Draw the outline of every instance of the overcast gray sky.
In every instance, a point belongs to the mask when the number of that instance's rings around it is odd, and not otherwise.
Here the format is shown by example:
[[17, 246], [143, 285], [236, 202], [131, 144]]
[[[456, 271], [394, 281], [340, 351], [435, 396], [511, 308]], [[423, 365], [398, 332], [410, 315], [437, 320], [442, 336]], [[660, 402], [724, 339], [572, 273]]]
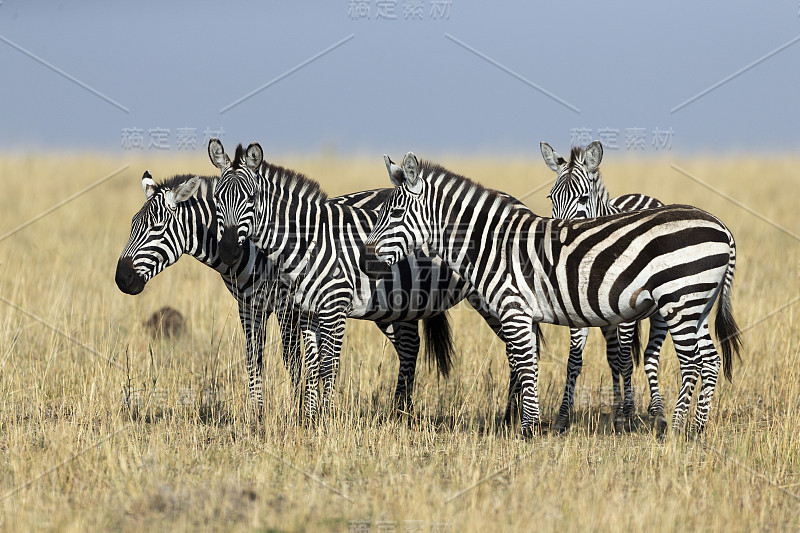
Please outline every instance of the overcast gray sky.
[[254, 5], [232, 2], [127, 2], [39, 3], [4, 0], [0, 3], [0, 135], [4, 150], [55, 148], [150, 151], [205, 148], [206, 135], [222, 131], [225, 144], [258, 140], [271, 152], [334, 149], [340, 153], [467, 152], [538, 153], [538, 142], [545, 139], [562, 151], [571, 143], [600, 138], [621, 152], [788, 151], [800, 148], [798, 81], [800, 62], [800, 5], [799, 0], [770, 2], [501, 2], [414, 0], [263, 2]]

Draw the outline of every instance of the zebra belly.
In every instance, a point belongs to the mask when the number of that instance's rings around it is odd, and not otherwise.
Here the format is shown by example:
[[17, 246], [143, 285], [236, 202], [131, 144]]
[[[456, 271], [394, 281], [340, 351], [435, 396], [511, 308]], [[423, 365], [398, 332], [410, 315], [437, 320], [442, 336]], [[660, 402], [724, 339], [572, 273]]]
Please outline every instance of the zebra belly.
[[384, 321], [405, 320], [416, 320], [428, 317], [450, 308], [463, 300], [468, 290], [466, 283], [444, 264], [438, 257], [417, 253], [391, 267], [371, 265], [360, 272], [358, 286], [349, 317]]

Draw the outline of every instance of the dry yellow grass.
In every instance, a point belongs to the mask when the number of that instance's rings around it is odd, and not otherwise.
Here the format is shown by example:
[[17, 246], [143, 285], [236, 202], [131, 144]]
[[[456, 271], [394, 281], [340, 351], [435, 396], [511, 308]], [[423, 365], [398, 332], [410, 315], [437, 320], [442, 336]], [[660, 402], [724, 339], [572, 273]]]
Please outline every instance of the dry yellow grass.
[[[800, 374], [798, 305], [768, 315], [800, 295], [800, 251], [797, 240], [669, 167], [672, 162], [783, 226], [798, 233], [796, 158], [775, 157], [620, 160], [620, 153], [608, 152], [602, 170], [612, 194], [645, 191], [667, 202], [691, 203], [718, 215], [733, 231], [739, 248], [733, 307], [747, 343], [732, 383], [719, 383], [705, 440], [688, 442], [674, 436], [661, 443], [644, 429], [621, 435], [610, 432], [607, 406], [600, 401], [610, 381], [599, 332], [591, 335], [579, 384], [581, 417], [567, 434], [522, 441], [497, 431], [507, 388], [507, 364], [502, 347], [473, 311], [460, 307], [452, 313], [458, 350], [453, 379], [444, 383], [421, 364], [415, 395], [419, 418], [409, 424], [390, 415], [390, 406], [398, 362], [373, 324], [349, 321], [338, 385], [338, 412], [322, 427], [307, 429], [297, 426], [287, 375], [278, 356], [274, 324], [266, 359], [266, 410], [259, 420], [247, 412], [242, 338], [234, 302], [215, 273], [188, 257], [150, 282], [144, 293], [134, 298], [120, 293], [113, 282], [116, 260], [128, 238], [130, 218], [143, 202], [139, 177], [147, 167], [157, 179], [178, 172], [213, 173], [204, 155], [176, 158], [57, 155], [0, 157], [3, 186], [0, 233], [6, 233], [126, 163], [131, 165], [119, 175], [0, 242], [0, 524], [2, 530], [189, 529], [346, 530], [355, 527], [463, 531], [496, 530], [780, 530], [800, 527]], [[520, 197], [554, 177], [535, 153], [528, 158], [437, 156], [449, 168]], [[275, 161], [319, 178], [331, 195], [389, 184], [380, 157], [351, 160], [329, 156], [294, 156]], [[542, 359], [540, 385], [544, 418], [553, 418], [560, 401], [568, 343], [567, 330], [547, 326], [548, 348]], [[179, 309], [189, 323], [179, 338], [152, 340], [142, 322], [164, 304]], [[660, 383], [670, 410], [678, 391], [678, 367], [669, 341], [663, 351]], [[524, 199], [538, 213], [550, 212], [545, 187]], [[643, 371], [635, 371], [638, 413], [644, 415], [647, 395]]]

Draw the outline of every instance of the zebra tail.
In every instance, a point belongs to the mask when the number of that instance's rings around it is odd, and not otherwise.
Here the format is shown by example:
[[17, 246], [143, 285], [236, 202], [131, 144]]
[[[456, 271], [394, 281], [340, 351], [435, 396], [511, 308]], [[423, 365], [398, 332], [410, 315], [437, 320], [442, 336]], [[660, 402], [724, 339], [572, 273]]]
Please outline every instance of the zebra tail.
[[732, 286], [736, 259], [735, 245], [731, 239], [732, 244], [729, 263], [725, 278], [720, 292], [715, 323], [716, 334], [722, 349], [723, 371], [727, 380], [732, 382], [732, 356], [734, 352], [741, 362], [740, 352], [742, 345], [741, 332], [734, 318], [731, 301]]
[[633, 362], [634, 366], [638, 367], [641, 363], [641, 352], [642, 348], [641, 339], [641, 322], [637, 321], [635, 324], [631, 340], [631, 355]]
[[546, 347], [546, 339], [543, 334], [542, 330], [539, 323], [534, 323], [534, 330], [536, 334], [537, 344], [537, 353], [539, 353], [541, 348]]
[[438, 374], [444, 378], [448, 378], [452, 365], [452, 359], [455, 351], [453, 341], [451, 328], [447, 311], [423, 320], [423, 334], [428, 362], [434, 361], [436, 365]]

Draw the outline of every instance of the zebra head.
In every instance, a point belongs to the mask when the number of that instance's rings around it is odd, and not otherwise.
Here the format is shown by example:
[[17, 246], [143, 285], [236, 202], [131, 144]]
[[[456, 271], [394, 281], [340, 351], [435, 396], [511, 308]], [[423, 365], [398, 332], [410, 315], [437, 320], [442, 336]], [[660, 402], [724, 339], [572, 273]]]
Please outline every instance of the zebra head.
[[194, 196], [201, 184], [202, 178], [195, 176], [182, 181], [173, 187], [166, 185], [156, 185], [149, 172], [145, 171], [141, 181], [146, 200], [144, 205], [132, 218], [130, 238], [118, 261], [115, 278], [118, 288], [126, 294], [135, 295], [141, 292], [148, 281], [167, 267], [176, 262], [185, 249], [186, 238], [184, 225], [179, 222], [176, 214], [180, 203]]
[[212, 138], [209, 142], [208, 151], [212, 162], [221, 172], [221, 178], [215, 189], [215, 199], [217, 214], [220, 259], [227, 265], [234, 265], [241, 257], [243, 243], [252, 236], [255, 223], [256, 204], [258, 188], [258, 172], [263, 159], [263, 151], [258, 143], [251, 143], [246, 151], [239, 144], [233, 161], [227, 156], [219, 139]]
[[549, 144], [541, 141], [540, 146], [543, 157], [548, 167], [557, 173], [557, 179], [548, 197], [552, 200], [553, 207], [552, 214], [553, 218], [569, 219], [578, 218], [592, 218], [600, 216], [598, 188], [601, 184], [600, 179], [599, 166], [604, 152], [600, 141], [594, 141], [584, 150], [576, 146], [572, 149], [569, 162], [551, 148]]
[[428, 242], [431, 236], [431, 231], [426, 217], [425, 194], [429, 187], [422, 176], [419, 163], [415, 155], [410, 152], [405, 157], [401, 167], [392, 162], [388, 156], [384, 155], [386, 166], [395, 189], [387, 201], [383, 204], [376, 224], [366, 242], [368, 246], [374, 246], [378, 259], [392, 265], [400, 261]]

